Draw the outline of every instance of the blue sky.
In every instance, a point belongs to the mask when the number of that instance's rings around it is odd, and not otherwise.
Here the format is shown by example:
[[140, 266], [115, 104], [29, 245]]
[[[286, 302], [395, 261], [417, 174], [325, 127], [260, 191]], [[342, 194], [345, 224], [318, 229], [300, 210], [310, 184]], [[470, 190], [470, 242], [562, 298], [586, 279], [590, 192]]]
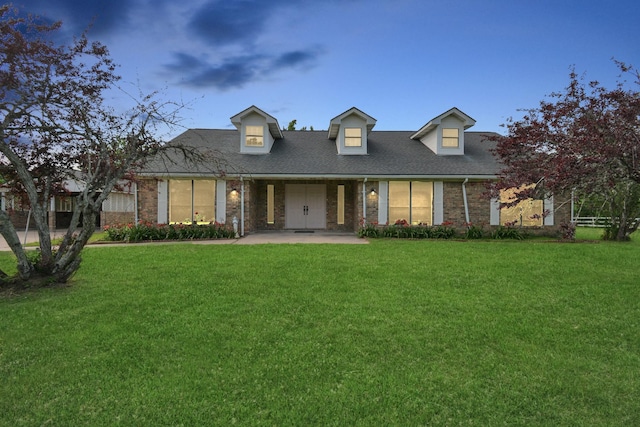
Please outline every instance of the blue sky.
[[[377, 119], [376, 130], [418, 130], [426, 121], [455, 106], [478, 121], [473, 130], [503, 131], [500, 125], [509, 117], [519, 117], [518, 109], [535, 107], [546, 94], [564, 89], [571, 65], [588, 79], [612, 86], [619, 73], [611, 57], [640, 67], [640, 3], [636, 0], [605, 1], [571, 0], [476, 0], [440, 1], [420, 0], [78, 0], [26, 0], [13, 2], [16, 7], [51, 20], [62, 20], [66, 34], [79, 34], [94, 20], [88, 36], [107, 45], [119, 67], [124, 87], [132, 93], [164, 90], [164, 98], [189, 103], [191, 108], [182, 112], [184, 128], [232, 128], [229, 118], [253, 104], [277, 118], [282, 127], [295, 118], [299, 126], [313, 126], [316, 130], [327, 129], [330, 119], [354, 106]], [[123, 101], [116, 97], [112, 101], [116, 107]]]

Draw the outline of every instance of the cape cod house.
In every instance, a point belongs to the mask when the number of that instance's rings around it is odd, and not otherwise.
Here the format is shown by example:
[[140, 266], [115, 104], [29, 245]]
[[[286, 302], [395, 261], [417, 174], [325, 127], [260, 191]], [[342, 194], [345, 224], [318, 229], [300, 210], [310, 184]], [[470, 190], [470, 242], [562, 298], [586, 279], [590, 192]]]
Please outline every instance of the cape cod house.
[[410, 223], [435, 225], [447, 222], [460, 226], [466, 223], [496, 225], [517, 221], [522, 225], [542, 229], [553, 227], [570, 214], [568, 209], [554, 210], [554, 200], [535, 201], [506, 210], [499, 210], [499, 200], [488, 200], [483, 196], [486, 181], [497, 178], [499, 165], [490, 150], [494, 145], [486, 139], [492, 133], [468, 131], [476, 121], [457, 108], [452, 108], [413, 131], [375, 131], [376, 119], [356, 108], [351, 108], [329, 120], [328, 131], [284, 131], [274, 117], [254, 105], [230, 118], [236, 129], [189, 129], [170, 143], [215, 150], [224, 161], [224, 168], [217, 164], [195, 169], [177, 158], [171, 162], [156, 162], [140, 173], [137, 190], [139, 219], [159, 223], [219, 222], [229, 224], [236, 219], [241, 234], [265, 230], [305, 230], [356, 231], [362, 222], [384, 224], [404, 220]]

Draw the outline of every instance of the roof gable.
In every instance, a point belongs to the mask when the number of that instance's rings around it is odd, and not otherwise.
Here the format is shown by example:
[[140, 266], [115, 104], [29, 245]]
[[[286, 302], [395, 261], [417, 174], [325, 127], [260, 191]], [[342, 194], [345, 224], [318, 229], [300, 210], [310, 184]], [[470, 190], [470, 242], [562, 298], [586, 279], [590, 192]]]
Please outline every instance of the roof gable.
[[355, 115], [366, 121], [367, 132], [370, 132], [376, 124], [377, 120], [363, 112], [356, 107], [352, 107], [346, 111], [330, 120], [329, 133], [328, 138], [335, 140], [339, 133], [340, 125], [343, 119], [348, 117], [352, 115]]
[[465, 130], [475, 125], [476, 121], [472, 118], [457, 108], [454, 107], [449, 110], [432, 119], [415, 133], [411, 135], [411, 139], [420, 139], [430, 132], [437, 128], [441, 124], [442, 120], [450, 116], [454, 116], [464, 123], [463, 124]]
[[230, 118], [231, 121], [237, 129], [241, 128], [242, 119], [252, 114], [257, 114], [263, 117], [266, 121], [269, 128], [269, 132], [274, 139], [282, 139], [283, 137], [282, 132], [278, 123], [277, 119], [260, 109], [254, 105], [235, 115]]

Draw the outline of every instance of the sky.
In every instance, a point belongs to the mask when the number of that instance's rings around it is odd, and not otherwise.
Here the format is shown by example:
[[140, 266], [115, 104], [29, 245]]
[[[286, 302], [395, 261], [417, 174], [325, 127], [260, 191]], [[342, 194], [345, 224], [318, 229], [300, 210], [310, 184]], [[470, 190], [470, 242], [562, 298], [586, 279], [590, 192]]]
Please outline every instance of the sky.
[[[545, 96], [566, 87], [571, 66], [586, 78], [612, 87], [620, 73], [611, 58], [640, 67], [640, 2], [634, 0], [605, 1], [573, 0], [256, 0], [18, 0], [12, 3], [21, 10], [51, 21], [62, 20], [64, 36], [70, 38], [87, 30], [89, 38], [107, 45], [122, 77], [121, 87], [132, 94], [161, 91], [163, 99], [186, 103], [189, 107], [181, 112], [183, 129], [173, 129], [171, 137], [188, 128], [233, 128], [230, 118], [253, 104], [276, 118], [282, 128], [295, 119], [299, 128], [327, 129], [331, 119], [354, 106], [377, 120], [376, 130], [417, 130], [438, 115], [455, 106], [477, 121], [471, 130], [505, 132], [502, 126], [509, 117], [519, 118], [522, 109], [536, 107]], [[113, 95], [109, 101], [117, 108], [125, 104], [123, 95]]]

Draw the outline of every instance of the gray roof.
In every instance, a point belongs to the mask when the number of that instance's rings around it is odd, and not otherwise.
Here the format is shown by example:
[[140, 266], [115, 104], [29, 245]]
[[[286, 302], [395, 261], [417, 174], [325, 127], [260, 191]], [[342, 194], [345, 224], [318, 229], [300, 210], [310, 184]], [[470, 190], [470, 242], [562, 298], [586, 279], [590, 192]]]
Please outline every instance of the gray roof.
[[[496, 134], [489, 132], [464, 132], [465, 155], [438, 156], [419, 141], [410, 138], [416, 131], [373, 131], [368, 134], [368, 155], [337, 155], [336, 141], [328, 139], [326, 131], [282, 131], [284, 138], [276, 140], [269, 154], [240, 154], [240, 134], [238, 130], [190, 129], [172, 140], [170, 144], [180, 144], [219, 151], [226, 166], [222, 172], [228, 175], [243, 175], [253, 177], [280, 177], [284, 178], [309, 177], [356, 177], [381, 178], [385, 177], [426, 178], [495, 178], [500, 166], [489, 150], [495, 146], [486, 137]], [[197, 171], [181, 162], [172, 163], [160, 162], [152, 163], [141, 173], [162, 176], [184, 176], [211, 173], [211, 168], [204, 168]]]

